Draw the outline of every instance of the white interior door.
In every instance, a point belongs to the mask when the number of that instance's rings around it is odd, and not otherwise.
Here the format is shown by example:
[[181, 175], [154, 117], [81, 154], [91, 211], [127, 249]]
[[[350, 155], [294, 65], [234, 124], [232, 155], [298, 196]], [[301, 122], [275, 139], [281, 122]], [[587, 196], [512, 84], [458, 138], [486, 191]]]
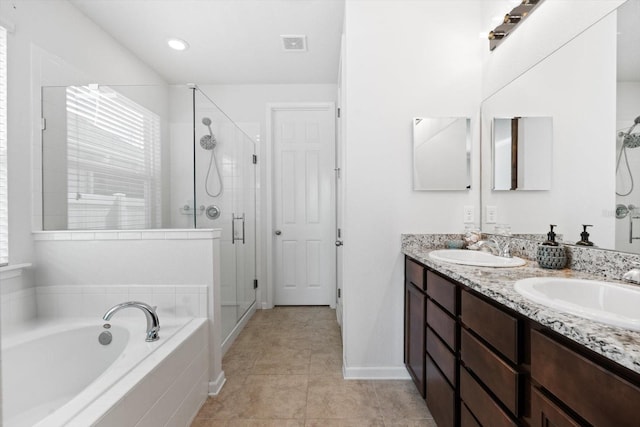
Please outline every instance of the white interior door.
[[273, 185], [274, 195], [274, 273], [275, 279], [274, 305], [333, 305], [335, 292], [334, 191], [335, 131], [334, 108], [333, 104], [323, 104], [280, 108], [273, 108], [271, 118], [272, 128], [274, 179]]

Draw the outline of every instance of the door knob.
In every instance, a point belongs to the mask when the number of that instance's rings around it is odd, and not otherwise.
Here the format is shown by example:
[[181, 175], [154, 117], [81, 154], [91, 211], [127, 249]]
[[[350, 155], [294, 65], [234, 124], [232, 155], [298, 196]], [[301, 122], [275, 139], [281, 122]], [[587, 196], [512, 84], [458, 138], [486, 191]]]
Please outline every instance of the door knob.
[[339, 240], [336, 240], [335, 242], [335, 246], [338, 247], [343, 245], [343, 241]]
[[275, 232], [275, 236], [276, 235], [278, 236], [282, 234], [282, 231], [280, 230], [276, 230]]

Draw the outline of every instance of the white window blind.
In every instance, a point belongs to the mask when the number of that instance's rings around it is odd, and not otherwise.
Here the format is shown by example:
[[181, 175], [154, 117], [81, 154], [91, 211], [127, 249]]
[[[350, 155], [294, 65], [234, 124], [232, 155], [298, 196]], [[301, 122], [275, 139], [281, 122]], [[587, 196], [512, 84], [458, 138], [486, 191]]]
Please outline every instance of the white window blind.
[[125, 96], [107, 87], [76, 86], [66, 88], [67, 115], [68, 229], [132, 229], [159, 228], [161, 219], [160, 120], [159, 116]]
[[8, 208], [7, 145], [7, 32], [5, 28], [0, 26], [0, 266], [8, 264]]

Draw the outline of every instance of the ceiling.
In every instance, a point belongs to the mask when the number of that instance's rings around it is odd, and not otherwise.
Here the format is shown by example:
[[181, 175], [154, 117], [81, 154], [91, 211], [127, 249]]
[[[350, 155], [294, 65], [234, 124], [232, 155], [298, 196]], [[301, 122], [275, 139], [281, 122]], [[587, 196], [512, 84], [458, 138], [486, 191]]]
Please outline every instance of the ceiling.
[[[293, 83], [320, 84], [337, 82], [341, 38], [344, 10], [344, 0], [69, 0], [84, 14], [171, 83], [226, 84], [289, 84]], [[284, 51], [280, 35], [306, 35], [308, 52]], [[188, 41], [190, 48], [181, 52], [170, 49], [166, 42], [172, 36]]]

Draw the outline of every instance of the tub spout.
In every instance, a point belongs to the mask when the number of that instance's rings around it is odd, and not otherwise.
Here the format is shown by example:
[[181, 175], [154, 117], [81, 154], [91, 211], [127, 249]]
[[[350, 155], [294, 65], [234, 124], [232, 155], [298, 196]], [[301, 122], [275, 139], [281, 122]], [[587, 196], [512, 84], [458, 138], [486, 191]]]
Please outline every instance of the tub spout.
[[145, 303], [134, 301], [130, 301], [115, 305], [106, 312], [103, 317], [104, 321], [109, 321], [112, 316], [117, 312], [122, 309], [130, 307], [134, 307], [142, 310], [145, 315], [147, 323], [146, 338], [146, 342], [152, 342], [159, 339], [159, 332], [160, 328], [159, 319], [154, 308]]

